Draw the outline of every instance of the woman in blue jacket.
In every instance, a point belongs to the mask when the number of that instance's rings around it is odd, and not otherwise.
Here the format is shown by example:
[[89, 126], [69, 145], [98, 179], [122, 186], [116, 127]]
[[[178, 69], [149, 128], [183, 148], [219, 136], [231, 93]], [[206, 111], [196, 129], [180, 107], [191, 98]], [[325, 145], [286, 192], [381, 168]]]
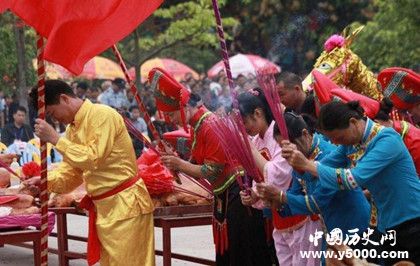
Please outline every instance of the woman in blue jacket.
[[[394, 246], [389, 242], [383, 242], [381, 248], [387, 251], [409, 251], [409, 260], [418, 265], [420, 264], [420, 215], [420, 182], [417, 176], [413, 161], [400, 136], [392, 128], [385, 128], [364, 116], [364, 112], [357, 102], [342, 103], [338, 102], [332, 102], [322, 106], [319, 118], [319, 129], [334, 143], [339, 145], [337, 149], [329, 154], [324, 160], [318, 162], [308, 159], [295, 147], [284, 141], [282, 151], [284, 156], [295, 170], [308, 172], [319, 178], [320, 183], [323, 188], [336, 191], [356, 190], [362, 187], [368, 189], [377, 210], [377, 228], [382, 233], [386, 233], [392, 230], [396, 232], [396, 242]], [[384, 263], [391, 265], [398, 261], [398, 258], [392, 259], [387, 258]]]
[[[326, 226], [328, 232], [337, 228], [343, 232], [343, 235], [351, 235], [356, 231], [360, 234], [366, 230], [369, 224], [369, 220], [370, 206], [360, 188], [352, 191], [338, 191], [322, 187], [317, 178], [308, 172], [301, 172], [294, 170], [292, 174], [293, 178], [293, 182], [291, 188], [286, 192], [282, 192], [266, 184], [257, 184], [258, 193], [268, 201], [277, 201], [277, 204], [282, 203], [280, 214], [286, 216], [301, 214], [314, 215], [321, 214]], [[337, 148], [317, 133], [314, 134], [302, 117], [291, 113], [285, 113], [285, 119], [290, 140], [298, 150], [310, 160], [321, 161], [330, 153]], [[279, 129], [275, 128], [274, 132], [276, 140], [280, 138]], [[281, 198], [287, 199], [287, 203], [283, 202], [279, 202]]]

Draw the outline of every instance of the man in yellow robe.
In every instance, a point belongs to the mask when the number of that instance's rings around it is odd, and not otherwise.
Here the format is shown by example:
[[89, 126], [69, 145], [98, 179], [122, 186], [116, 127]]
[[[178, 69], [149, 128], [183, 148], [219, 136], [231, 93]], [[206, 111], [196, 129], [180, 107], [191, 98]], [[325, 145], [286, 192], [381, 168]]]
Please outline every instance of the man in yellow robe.
[[[85, 181], [87, 193], [93, 203], [92, 210], [96, 210], [96, 225], [97, 237], [100, 242], [100, 265], [155, 265], [154, 245], [153, 204], [142, 179], [136, 179], [137, 173], [137, 168], [135, 155], [131, 140], [124, 124], [123, 118], [113, 109], [104, 105], [93, 104], [88, 100], [82, 100], [76, 97], [69, 85], [59, 80], [48, 80], [45, 85], [46, 93], [45, 99], [46, 105], [46, 113], [59, 121], [68, 125], [65, 136], [61, 136], [44, 120], [36, 119], [35, 133], [42, 140], [52, 143], [63, 156], [63, 161], [57, 169], [48, 173], [48, 190], [57, 193], [69, 193]], [[31, 93], [32, 102], [36, 107], [37, 92], [35, 88]], [[98, 258], [89, 260], [89, 246], [88, 249], [88, 264], [93, 265]], [[30, 185], [38, 182], [40, 178], [29, 181]]]

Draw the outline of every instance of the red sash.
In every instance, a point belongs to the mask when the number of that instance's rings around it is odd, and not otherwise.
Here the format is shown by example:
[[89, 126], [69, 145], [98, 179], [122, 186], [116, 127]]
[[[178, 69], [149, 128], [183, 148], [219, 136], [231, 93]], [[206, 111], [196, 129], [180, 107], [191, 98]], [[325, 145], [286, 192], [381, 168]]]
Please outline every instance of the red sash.
[[96, 213], [95, 206], [93, 200], [99, 200], [104, 199], [114, 195], [132, 186], [139, 180], [140, 176], [136, 176], [124, 182], [118, 186], [114, 188], [109, 191], [97, 196], [91, 197], [87, 195], [82, 199], [79, 206], [89, 212], [89, 229], [88, 233], [87, 256], [87, 261], [89, 266], [94, 264], [99, 261], [100, 257], [100, 251], [101, 245], [97, 234], [96, 225]]
[[296, 215], [288, 217], [282, 217], [278, 214], [277, 210], [272, 210], [273, 223], [274, 227], [278, 230], [294, 230], [298, 228], [305, 223], [308, 216], [312, 221], [316, 221], [319, 220], [319, 216], [316, 214], [310, 216], [304, 215]]
[[281, 217], [276, 210], [272, 210], [273, 223], [274, 227], [278, 230], [294, 230], [298, 228], [302, 225], [307, 221], [308, 216], [304, 215], [296, 215], [288, 217]]

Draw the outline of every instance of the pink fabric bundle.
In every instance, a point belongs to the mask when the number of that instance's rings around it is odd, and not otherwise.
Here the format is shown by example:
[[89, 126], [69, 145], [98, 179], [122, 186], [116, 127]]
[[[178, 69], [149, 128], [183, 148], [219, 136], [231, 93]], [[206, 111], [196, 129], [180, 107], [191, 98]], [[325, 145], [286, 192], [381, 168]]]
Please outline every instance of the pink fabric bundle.
[[[38, 228], [39, 230], [41, 223], [41, 214], [33, 214], [29, 215], [9, 215], [4, 217], [0, 217], [0, 230], [5, 229], [19, 228], [32, 226]], [[48, 233], [51, 233], [54, 228], [55, 222], [55, 213], [49, 211], [48, 216]]]

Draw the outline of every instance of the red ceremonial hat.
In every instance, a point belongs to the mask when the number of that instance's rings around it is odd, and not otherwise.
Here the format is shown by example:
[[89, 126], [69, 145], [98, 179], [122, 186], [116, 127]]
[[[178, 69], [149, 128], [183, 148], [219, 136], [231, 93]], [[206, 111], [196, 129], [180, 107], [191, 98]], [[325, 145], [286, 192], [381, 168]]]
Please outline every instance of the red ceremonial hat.
[[360, 105], [364, 110], [365, 113], [369, 118], [374, 119], [379, 111], [380, 109], [380, 103], [377, 101], [368, 97], [350, 90], [339, 88], [341, 89], [332, 89], [331, 93], [333, 97], [333, 101], [335, 100], [339, 100], [344, 102], [357, 101], [358, 101]]
[[390, 98], [394, 105], [398, 109], [407, 110], [413, 107], [420, 102], [420, 75], [413, 71], [409, 69], [397, 67], [392, 67], [384, 69], [380, 72], [377, 78], [382, 88], [384, 96]]
[[[331, 80], [325, 75], [317, 70], [313, 70], [312, 74], [313, 74], [315, 81], [314, 86], [314, 90], [318, 99], [320, 105], [328, 103], [332, 101], [341, 101], [345, 102], [354, 101], [359, 101], [360, 105], [364, 110], [366, 115], [371, 119], [375, 118], [380, 108], [380, 103], [375, 100], [363, 95], [350, 90], [345, 89], [340, 87]], [[314, 107], [319, 108], [317, 105]]]
[[183, 109], [181, 108], [186, 105], [190, 97], [190, 93], [184, 86], [174, 79], [171, 75], [160, 68], [153, 68], [148, 75], [148, 79], [156, 101], [156, 105], [159, 111], [170, 112]]
[[2, 195], [4, 196], [0, 196], [0, 205], [8, 203], [13, 201], [19, 198], [18, 196], [14, 195]]
[[313, 70], [312, 75], [314, 79], [313, 85], [315, 96], [315, 111], [317, 115], [319, 114], [321, 106], [322, 105], [332, 101], [331, 90], [339, 88], [338, 86], [325, 75], [317, 70]]
[[314, 78], [314, 89], [317, 99], [318, 97], [319, 102], [321, 105], [329, 102], [332, 100], [331, 91], [331, 90], [341, 88], [331, 80], [325, 75], [317, 70], [312, 70], [312, 74]]

